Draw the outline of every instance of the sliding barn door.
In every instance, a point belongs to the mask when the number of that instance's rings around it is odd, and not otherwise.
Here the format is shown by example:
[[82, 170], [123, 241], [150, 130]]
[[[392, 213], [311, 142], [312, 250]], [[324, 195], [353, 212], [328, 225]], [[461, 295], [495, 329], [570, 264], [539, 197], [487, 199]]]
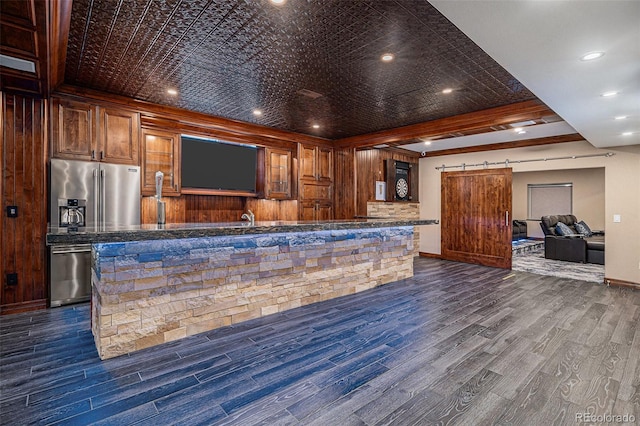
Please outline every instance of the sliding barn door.
[[444, 259], [511, 269], [511, 237], [512, 233], [511, 216], [512, 194], [512, 171], [509, 167], [500, 169], [486, 169], [474, 171], [446, 172], [441, 173], [442, 194], [441, 217], [441, 254]]

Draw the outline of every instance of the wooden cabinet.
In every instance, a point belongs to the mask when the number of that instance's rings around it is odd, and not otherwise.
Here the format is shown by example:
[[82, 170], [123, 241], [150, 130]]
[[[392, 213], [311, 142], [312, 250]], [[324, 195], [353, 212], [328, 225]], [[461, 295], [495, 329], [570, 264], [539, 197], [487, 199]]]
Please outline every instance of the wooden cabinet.
[[161, 171], [164, 175], [162, 196], [180, 196], [180, 152], [179, 148], [180, 140], [180, 135], [175, 133], [158, 130], [142, 128], [142, 162], [141, 167], [142, 181], [142, 185], [141, 189], [142, 195], [155, 195], [155, 175], [157, 171]]
[[292, 195], [292, 183], [291, 174], [292, 155], [291, 151], [278, 149], [266, 148], [266, 160], [265, 197], [271, 199], [290, 199]]
[[333, 219], [333, 150], [329, 148], [299, 144], [299, 193], [300, 203], [299, 216], [301, 220], [329, 220]]
[[132, 111], [103, 107], [71, 100], [54, 98], [53, 103], [53, 142], [52, 157], [76, 160], [100, 161], [113, 163], [139, 165], [139, 132], [140, 122], [138, 113]]
[[300, 175], [300, 179], [304, 179], [326, 181], [333, 181], [333, 152], [331, 148], [302, 145], [299, 146]]
[[70, 159], [75, 160], [92, 160], [96, 159], [96, 152], [94, 144], [96, 137], [96, 113], [97, 107], [84, 103], [65, 100], [54, 99], [52, 116], [53, 126], [53, 140], [52, 153], [53, 157]]
[[139, 133], [140, 126], [138, 113], [124, 110], [108, 108], [99, 108], [99, 114], [100, 118], [98, 130], [98, 143], [96, 147], [96, 152], [99, 152], [99, 160], [112, 163], [138, 165]]
[[333, 220], [333, 205], [331, 202], [311, 201], [304, 201], [300, 203], [299, 218], [301, 220], [311, 220], [318, 221]]

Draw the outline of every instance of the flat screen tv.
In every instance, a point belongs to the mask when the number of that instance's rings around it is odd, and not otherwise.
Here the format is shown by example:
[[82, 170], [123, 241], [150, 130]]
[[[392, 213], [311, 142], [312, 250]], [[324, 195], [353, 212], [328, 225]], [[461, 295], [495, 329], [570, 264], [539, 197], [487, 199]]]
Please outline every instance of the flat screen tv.
[[182, 187], [205, 190], [238, 191], [256, 193], [257, 160], [257, 148], [253, 146], [236, 144], [213, 140], [202, 139], [188, 136], [181, 136], [182, 145], [181, 168]]

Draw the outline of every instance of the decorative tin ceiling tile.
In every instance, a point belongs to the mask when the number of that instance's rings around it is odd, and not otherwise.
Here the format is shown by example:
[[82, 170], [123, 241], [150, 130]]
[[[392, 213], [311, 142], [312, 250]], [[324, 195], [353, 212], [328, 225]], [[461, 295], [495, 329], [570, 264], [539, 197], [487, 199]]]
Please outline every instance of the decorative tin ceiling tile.
[[[68, 48], [65, 79], [67, 83], [152, 102], [282, 129], [336, 139], [417, 123], [532, 99], [536, 97], [464, 35], [426, 1], [410, 0], [383, 1], [349, 0], [290, 0], [280, 8], [265, 0], [155, 1], [74, 0]], [[396, 58], [387, 64], [380, 60], [382, 53], [392, 53]], [[455, 90], [449, 96], [440, 93], [447, 86]], [[165, 92], [174, 87], [180, 94], [172, 97]], [[257, 118], [251, 112], [259, 107], [264, 114]], [[317, 122], [321, 129], [311, 128]]]

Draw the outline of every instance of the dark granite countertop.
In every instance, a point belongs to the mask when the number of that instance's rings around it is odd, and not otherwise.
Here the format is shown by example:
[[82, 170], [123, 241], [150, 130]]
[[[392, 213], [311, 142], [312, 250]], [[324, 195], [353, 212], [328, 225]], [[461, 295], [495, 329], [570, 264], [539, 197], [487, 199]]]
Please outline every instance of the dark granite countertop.
[[246, 222], [208, 223], [191, 223], [158, 225], [120, 226], [106, 227], [99, 229], [82, 229], [78, 231], [70, 232], [65, 228], [50, 228], [46, 236], [46, 245], [81, 244], [148, 240], [190, 238], [204, 237], [291, 232], [307, 232], [331, 230], [356, 229], [366, 229], [405, 226], [415, 226], [437, 224], [439, 220], [429, 219], [402, 219], [386, 218], [384, 219], [362, 219], [323, 221], [286, 221], [256, 222], [253, 226]]

